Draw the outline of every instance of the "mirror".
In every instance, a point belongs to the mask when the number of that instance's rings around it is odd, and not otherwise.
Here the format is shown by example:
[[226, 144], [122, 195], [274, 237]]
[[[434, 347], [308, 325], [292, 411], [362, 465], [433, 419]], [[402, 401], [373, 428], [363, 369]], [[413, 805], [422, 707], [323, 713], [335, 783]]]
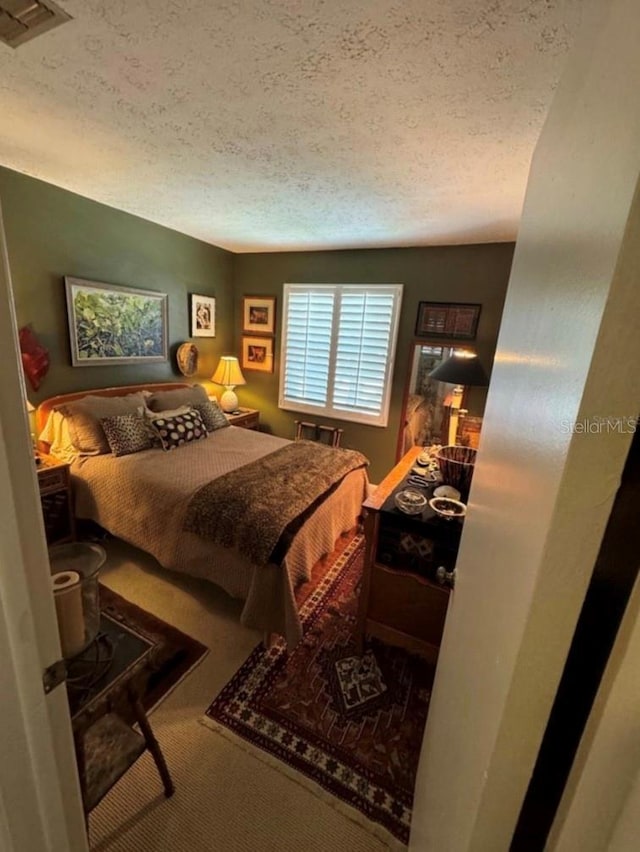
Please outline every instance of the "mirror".
[[398, 452], [400, 458], [412, 447], [417, 445], [426, 446], [435, 443], [446, 443], [446, 436], [448, 428], [448, 417], [444, 403], [454, 386], [430, 379], [428, 374], [451, 355], [453, 347], [421, 341], [415, 344], [409, 366], [409, 373], [405, 389], [405, 396]]
[[[456, 347], [451, 344], [444, 344], [426, 339], [414, 342], [405, 389], [404, 401], [400, 424], [400, 432], [397, 451], [398, 461], [413, 446], [428, 446], [432, 444], [446, 444], [449, 426], [447, 399], [453, 390], [454, 385], [429, 379], [429, 375], [439, 364], [448, 359]], [[482, 418], [466, 416], [461, 421], [461, 429], [457, 443], [464, 443], [476, 447]]]

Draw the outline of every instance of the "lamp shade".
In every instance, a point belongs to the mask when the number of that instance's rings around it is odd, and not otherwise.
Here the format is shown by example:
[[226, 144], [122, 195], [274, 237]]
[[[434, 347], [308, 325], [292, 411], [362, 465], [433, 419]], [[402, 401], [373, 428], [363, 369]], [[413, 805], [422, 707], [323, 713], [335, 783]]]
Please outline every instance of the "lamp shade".
[[241, 371], [237, 357], [233, 356], [222, 356], [216, 370], [211, 379], [212, 382], [223, 386], [232, 388], [239, 385], [245, 385], [246, 382]]
[[465, 350], [452, 353], [450, 357], [431, 372], [428, 376], [438, 381], [464, 386], [487, 386], [489, 382], [488, 376], [479, 361], [476, 354]]

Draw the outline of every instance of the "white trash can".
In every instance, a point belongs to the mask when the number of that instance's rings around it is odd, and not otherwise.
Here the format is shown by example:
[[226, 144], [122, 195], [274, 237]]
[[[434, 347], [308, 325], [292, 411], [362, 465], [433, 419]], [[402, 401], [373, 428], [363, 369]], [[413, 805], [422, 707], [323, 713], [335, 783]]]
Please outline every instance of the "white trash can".
[[84, 651], [97, 636], [100, 624], [100, 608], [98, 578], [100, 569], [106, 559], [106, 553], [100, 545], [87, 542], [76, 542], [54, 546], [49, 549], [52, 587], [55, 601], [63, 658], [69, 659]]

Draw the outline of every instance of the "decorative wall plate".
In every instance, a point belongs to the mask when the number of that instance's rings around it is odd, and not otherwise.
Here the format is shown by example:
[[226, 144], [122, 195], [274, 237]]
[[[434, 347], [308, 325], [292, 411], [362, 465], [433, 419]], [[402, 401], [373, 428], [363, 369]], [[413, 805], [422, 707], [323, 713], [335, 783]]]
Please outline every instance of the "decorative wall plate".
[[190, 377], [197, 373], [198, 363], [198, 358], [199, 354], [196, 345], [192, 343], [183, 343], [178, 349], [176, 355], [177, 364], [180, 371], [184, 376]]

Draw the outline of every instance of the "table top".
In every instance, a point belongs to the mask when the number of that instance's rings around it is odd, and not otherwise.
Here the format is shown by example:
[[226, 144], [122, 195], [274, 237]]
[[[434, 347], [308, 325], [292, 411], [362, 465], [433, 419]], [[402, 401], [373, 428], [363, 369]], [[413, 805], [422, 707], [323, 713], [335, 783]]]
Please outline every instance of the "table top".
[[67, 467], [68, 463], [55, 457], [42, 452], [38, 450], [35, 453], [35, 458], [37, 470], [42, 470], [48, 468], [63, 467]]
[[420, 532], [432, 538], [437, 538], [455, 547], [459, 544], [464, 518], [444, 518], [434, 511], [428, 504], [422, 512], [415, 515], [406, 514], [396, 507], [394, 498], [397, 491], [405, 487], [417, 488], [429, 500], [433, 497], [433, 493], [438, 483], [427, 483], [423, 486], [416, 486], [407, 480], [416, 459], [424, 448], [418, 446], [410, 449], [384, 480], [373, 495], [363, 504], [365, 508], [380, 512], [385, 524], [411, 532]]
[[102, 702], [117, 688], [123, 687], [137, 675], [151, 660], [154, 643], [149, 640], [127, 623], [102, 611], [100, 618], [100, 630], [97, 639], [81, 654], [67, 662], [67, 686], [73, 723], [77, 722], [84, 714], [94, 714]]
[[365, 509], [380, 510], [387, 499], [405, 477], [408, 473], [418, 455], [423, 451], [423, 446], [415, 446], [410, 449], [389, 473], [385, 478], [378, 486], [373, 494], [364, 502], [363, 506]]

